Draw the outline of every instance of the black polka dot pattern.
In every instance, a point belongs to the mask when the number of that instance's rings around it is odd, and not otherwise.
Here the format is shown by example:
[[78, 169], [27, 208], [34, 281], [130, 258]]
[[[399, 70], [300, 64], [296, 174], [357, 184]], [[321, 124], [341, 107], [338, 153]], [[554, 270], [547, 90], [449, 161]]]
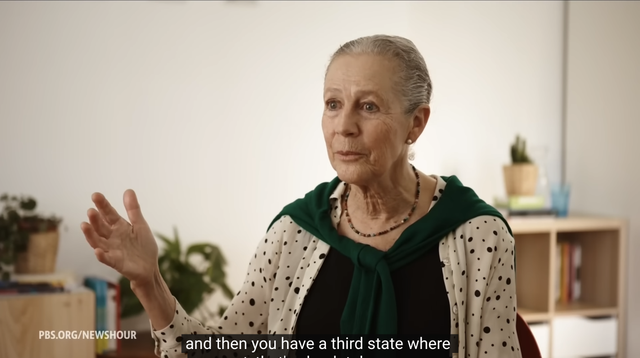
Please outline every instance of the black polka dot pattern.
[[[329, 250], [329, 246], [299, 227], [288, 217], [283, 217], [275, 223], [260, 241], [251, 259], [243, 285], [232, 300], [222, 318], [215, 322], [204, 324], [187, 314], [177, 301], [174, 320], [164, 329], [151, 331], [155, 342], [155, 354], [160, 357], [175, 358], [181, 357], [179, 337], [183, 334], [294, 334], [296, 321], [304, 300]], [[500, 220], [494, 221], [492, 217], [481, 217], [470, 221], [443, 239], [440, 244], [440, 254], [443, 272], [451, 306], [451, 333], [460, 335], [458, 357], [521, 357], [515, 329], [515, 278], [513, 268], [513, 240]], [[334, 226], [338, 224], [342, 209], [339, 199], [346, 187], [341, 183], [331, 197], [333, 201], [331, 216]], [[439, 197], [445, 192], [445, 183], [441, 178], [433, 176], [439, 180], [431, 205], [437, 205]], [[503, 297], [499, 301], [495, 298], [498, 293]]]
[[[488, 216], [472, 219], [444, 239], [440, 246], [440, 255], [443, 261], [452, 263], [443, 267], [443, 272], [452, 309], [451, 322], [452, 334], [458, 334], [460, 339], [458, 357], [521, 357], [515, 326], [516, 311], [515, 272], [512, 268], [514, 261], [511, 252], [515, 248], [514, 240], [501, 220]], [[461, 303], [465, 302], [464, 309]]]

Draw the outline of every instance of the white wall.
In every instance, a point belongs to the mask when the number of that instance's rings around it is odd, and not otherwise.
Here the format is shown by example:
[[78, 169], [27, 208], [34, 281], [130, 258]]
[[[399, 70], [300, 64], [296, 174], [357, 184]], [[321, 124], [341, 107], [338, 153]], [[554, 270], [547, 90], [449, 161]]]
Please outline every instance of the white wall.
[[103, 192], [122, 210], [121, 195], [126, 188], [136, 188], [148, 221], [156, 231], [168, 233], [175, 224], [187, 242], [204, 240], [219, 243], [229, 259], [230, 285], [238, 289], [254, 246], [281, 207], [334, 175], [326, 157], [320, 129], [322, 80], [329, 56], [342, 43], [360, 36], [386, 32], [411, 38], [424, 54], [434, 82], [433, 111], [427, 131], [416, 145], [416, 164], [422, 171], [447, 175], [456, 174], [488, 201], [503, 193], [501, 166], [509, 161], [508, 147], [517, 132], [527, 137], [530, 144], [548, 146], [550, 179], [560, 179], [562, 32], [562, 4], [557, 2], [297, 2], [51, 2], [0, 2], [0, 191], [35, 195], [44, 211], [62, 215], [69, 229], [63, 233], [58, 268], [114, 276], [112, 271], [98, 264], [79, 229], [94, 190]]
[[640, 94], [640, 2], [569, 2], [569, 19], [567, 91], [567, 179], [573, 190], [571, 204], [574, 209], [589, 213], [622, 217], [629, 220], [628, 263], [627, 327], [627, 357], [640, 357], [640, 341], [634, 338], [640, 337], [640, 284], [637, 279], [637, 273], [640, 269], [640, 204], [640, 158], [640, 143], [637, 138], [640, 133], [640, 113], [637, 108]]

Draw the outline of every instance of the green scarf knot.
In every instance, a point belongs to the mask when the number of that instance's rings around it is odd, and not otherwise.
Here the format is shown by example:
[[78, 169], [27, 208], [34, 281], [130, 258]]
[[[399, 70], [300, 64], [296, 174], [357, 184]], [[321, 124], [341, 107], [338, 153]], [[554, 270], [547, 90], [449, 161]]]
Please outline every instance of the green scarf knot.
[[362, 269], [370, 271], [377, 271], [380, 264], [386, 265], [386, 262], [384, 260], [385, 253], [372, 247], [368, 245], [362, 245], [357, 249], [356, 258], [354, 264]]

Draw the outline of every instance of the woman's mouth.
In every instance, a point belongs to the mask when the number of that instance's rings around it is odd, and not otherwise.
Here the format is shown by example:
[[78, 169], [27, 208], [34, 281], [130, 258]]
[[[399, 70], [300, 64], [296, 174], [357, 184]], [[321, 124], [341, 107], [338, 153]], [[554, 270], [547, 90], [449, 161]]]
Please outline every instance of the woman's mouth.
[[338, 151], [335, 153], [338, 159], [345, 161], [350, 161], [357, 160], [363, 156], [363, 154], [358, 152], [352, 151]]

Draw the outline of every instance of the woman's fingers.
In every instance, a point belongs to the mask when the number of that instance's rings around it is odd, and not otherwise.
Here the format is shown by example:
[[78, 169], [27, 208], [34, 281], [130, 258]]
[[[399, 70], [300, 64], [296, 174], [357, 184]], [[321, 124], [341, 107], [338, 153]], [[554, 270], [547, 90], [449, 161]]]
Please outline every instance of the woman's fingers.
[[91, 208], [86, 212], [92, 227], [97, 233], [99, 235], [105, 238], [110, 238], [112, 231], [111, 227], [107, 224], [100, 213], [95, 209]]
[[146, 224], [144, 217], [143, 217], [137, 197], [134, 191], [130, 189], [125, 191], [123, 199], [125, 208], [126, 209], [129, 220], [132, 225], [142, 225]]
[[94, 193], [92, 196], [92, 201], [95, 203], [96, 207], [105, 220], [108, 225], [114, 225], [119, 222], [122, 218], [101, 193]]
[[123, 252], [120, 250], [105, 251], [105, 250], [99, 248], [95, 248], [94, 252], [98, 261], [114, 269], [118, 272], [124, 275], [125, 274], [123, 271], [124, 263]]
[[100, 236], [95, 230], [91, 224], [84, 222], [81, 225], [81, 229], [86, 239], [92, 248], [97, 249], [95, 248], [106, 249], [108, 246], [107, 239]]
[[114, 269], [132, 281], [144, 275], [145, 267], [150, 266], [150, 261], [157, 262], [157, 246], [150, 230], [142, 214], [135, 192], [131, 190], [126, 190], [123, 199], [129, 222], [125, 218], [121, 217], [101, 193], [94, 193], [91, 197], [97, 209], [88, 209], [87, 214], [90, 223], [82, 222], [81, 228], [88, 242], [92, 247], [98, 261]]
[[98, 261], [110, 267], [114, 268], [115, 266], [115, 261], [108, 252], [106, 252], [100, 248], [96, 248], [95, 247], [94, 252]]

